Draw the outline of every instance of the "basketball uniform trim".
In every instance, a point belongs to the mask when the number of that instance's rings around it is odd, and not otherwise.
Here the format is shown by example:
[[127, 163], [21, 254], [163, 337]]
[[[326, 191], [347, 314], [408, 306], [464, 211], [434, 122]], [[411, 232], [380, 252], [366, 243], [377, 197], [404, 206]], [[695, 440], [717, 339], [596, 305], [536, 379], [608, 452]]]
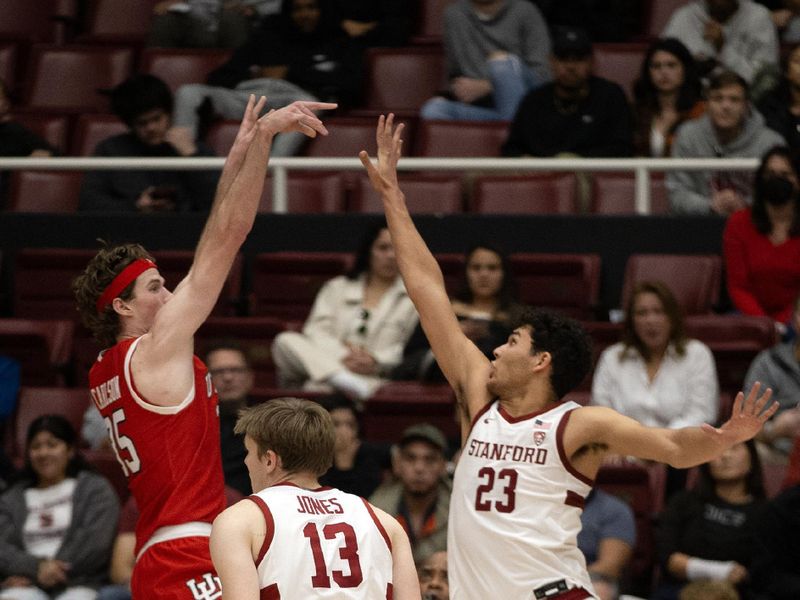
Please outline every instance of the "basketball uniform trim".
[[264, 539], [255, 562], [257, 566], [261, 563], [270, 547], [275, 534], [274, 520], [273, 516], [269, 508], [262, 498], [252, 494], [244, 499], [253, 501], [260, 509], [265, 519], [266, 531]]
[[280, 600], [281, 598], [280, 592], [277, 584], [273, 584], [269, 586], [260, 590], [259, 600]]
[[594, 480], [590, 479], [579, 472], [575, 469], [566, 453], [563, 442], [563, 435], [571, 415], [576, 408], [564, 413], [557, 427], [556, 434], [556, 443], [559, 456], [564, 467], [571, 475], [583, 483], [590, 486], [594, 486]]
[[383, 525], [375, 513], [370, 503], [365, 499], [361, 498], [368, 512], [371, 517], [384, 540], [385, 541], [390, 552], [392, 552], [392, 546], [391, 541]]
[[481, 417], [489, 410], [496, 400], [497, 399], [493, 399], [485, 404], [475, 415], [472, 420], [470, 424], [469, 431], [467, 431], [467, 439], [474, 428], [474, 427]]
[[130, 344], [124, 360], [124, 366], [123, 371], [126, 384], [135, 402], [144, 409], [158, 414], [167, 415], [177, 414], [190, 404], [195, 394], [195, 385], [193, 376], [191, 388], [185, 399], [178, 405], [172, 406], [161, 406], [150, 403], [143, 399], [138, 392], [135, 386], [131, 370], [131, 362], [133, 354], [141, 338], [139, 337]]
[[501, 404], [499, 404], [498, 409], [499, 414], [503, 417], [504, 420], [511, 424], [513, 424], [527, 420], [540, 415], [556, 408], [562, 405], [564, 401], [562, 400], [551, 406], [549, 405], [539, 410], [523, 415], [515, 417], [509, 414]]

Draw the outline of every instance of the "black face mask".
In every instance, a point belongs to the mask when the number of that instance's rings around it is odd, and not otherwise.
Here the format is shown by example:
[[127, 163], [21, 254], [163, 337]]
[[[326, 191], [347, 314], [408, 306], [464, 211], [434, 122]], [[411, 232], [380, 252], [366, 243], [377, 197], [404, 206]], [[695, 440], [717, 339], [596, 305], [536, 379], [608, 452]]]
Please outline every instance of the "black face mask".
[[792, 201], [795, 197], [797, 192], [792, 182], [783, 176], [768, 176], [762, 181], [761, 192], [763, 198], [766, 203], [772, 206], [783, 206]]

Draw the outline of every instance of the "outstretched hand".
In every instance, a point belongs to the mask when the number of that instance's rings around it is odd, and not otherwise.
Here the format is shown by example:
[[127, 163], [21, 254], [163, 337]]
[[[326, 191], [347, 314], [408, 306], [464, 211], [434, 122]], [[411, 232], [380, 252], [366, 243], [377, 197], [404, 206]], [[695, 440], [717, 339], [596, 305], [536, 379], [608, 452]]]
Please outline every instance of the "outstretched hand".
[[311, 101], [296, 101], [286, 106], [272, 111], [262, 117], [259, 121], [265, 131], [272, 134], [282, 133], [294, 131], [300, 132], [309, 137], [314, 138], [318, 133], [327, 136], [328, 132], [322, 122], [313, 111], [336, 109], [338, 105], [334, 103], [330, 103]]
[[359, 157], [366, 170], [373, 188], [383, 196], [391, 190], [399, 189], [397, 177], [397, 164], [402, 154], [402, 140], [401, 135], [404, 128], [404, 124], [394, 125], [394, 115], [390, 113], [387, 117], [380, 115], [376, 131], [377, 151], [377, 168], [372, 162], [367, 152], [363, 150], [359, 153]]
[[701, 428], [707, 433], [717, 437], [719, 441], [731, 445], [749, 440], [755, 436], [761, 429], [766, 421], [772, 417], [780, 406], [776, 400], [766, 410], [773, 391], [768, 387], [765, 392], [759, 396], [761, 384], [757, 381], [750, 390], [746, 398], [741, 390], [737, 395], [734, 403], [731, 417], [719, 429], [704, 423]]

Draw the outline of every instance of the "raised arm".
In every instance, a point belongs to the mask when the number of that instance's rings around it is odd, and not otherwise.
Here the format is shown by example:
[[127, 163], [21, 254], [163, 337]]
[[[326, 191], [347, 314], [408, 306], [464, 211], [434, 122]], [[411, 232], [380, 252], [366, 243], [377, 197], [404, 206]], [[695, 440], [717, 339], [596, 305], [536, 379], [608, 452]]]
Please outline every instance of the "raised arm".
[[394, 115], [379, 118], [376, 135], [378, 149], [377, 166], [372, 163], [367, 153], [363, 150], [359, 156], [376, 191], [381, 194], [388, 224], [399, 267], [406, 289], [418, 312], [421, 323], [440, 368], [455, 391], [462, 410], [462, 426], [469, 423], [472, 417], [489, 400], [486, 383], [488, 377], [489, 361], [462, 332], [451, 306], [439, 266], [412, 221], [397, 179], [397, 164], [401, 154], [403, 125], [394, 126]]
[[687, 468], [707, 462], [719, 456], [728, 448], [752, 438], [760, 431], [763, 425], [775, 412], [779, 406], [777, 402], [770, 403], [771, 393], [770, 388], [759, 396], [760, 384], [756, 383], [745, 398], [743, 392], [738, 392], [734, 405], [731, 418], [718, 429], [706, 423], [700, 427], [689, 427], [678, 429], [663, 429], [646, 427], [633, 420], [605, 407], [584, 407], [575, 411], [574, 417], [570, 419], [565, 435], [565, 449], [569, 457], [585, 447], [602, 446], [610, 453], [631, 456], [665, 463], [678, 468]]
[[[311, 137], [328, 132], [312, 111], [336, 108], [335, 104], [312, 102], [297, 102], [258, 118], [258, 114], [265, 104], [264, 98], [256, 102], [252, 95], [222, 174], [213, 206], [197, 247], [193, 263], [187, 275], [157, 314], [152, 328], [142, 340], [133, 360], [134, 377], [145, 397], [158, 404], [179, 403], [185, 395], [187, 377], [191, 377], [192, 338], [215, 304], [234, 259], [253, 224], [262, 192], [272, 140], [275, 135], [282, 132], [299, 131]], [[143, 368], [148, 372], [147, 382], [135, 375]], [[165, 390], [164, 381], [177, 382], [172, 387], [183, 389]], [[148, 384], [155, 389], [144, 389]]]
[[222, 512], [214, 521], [209, 543], [211, 558], [224, 590], [225, 598], [241, 600], [259, 600], [259, 580], [253, 552], [254, 538], [260, 535], [259, 539], [263, 539], [266, 527], [264, 519], [255, 503], [249, 500], [243, 500]]

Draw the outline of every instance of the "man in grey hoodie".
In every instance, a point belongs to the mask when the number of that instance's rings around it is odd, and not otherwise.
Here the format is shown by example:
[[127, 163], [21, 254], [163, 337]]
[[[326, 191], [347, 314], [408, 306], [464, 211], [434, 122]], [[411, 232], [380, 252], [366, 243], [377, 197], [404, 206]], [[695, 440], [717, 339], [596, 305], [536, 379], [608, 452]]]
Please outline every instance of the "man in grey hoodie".
[[[707, 113], [703, 116], [685, 123], [678, 129], [672, 149], [672, 156], [677, 158], [760, 157], [773, 146], [785, 144], [783, 138], [777, 133], [766, 127], [762, 116], [751, 108], [748, 98], [748, 85], [740, 75], [730, 71], [724, 71], [711, 78], [708, 91]], [[714, 213], [726, 216], [751, 204], [752, 176], [751, 172], [675, 171], [667, 174], [666, 182], [673, 214], [705, 214]]]

